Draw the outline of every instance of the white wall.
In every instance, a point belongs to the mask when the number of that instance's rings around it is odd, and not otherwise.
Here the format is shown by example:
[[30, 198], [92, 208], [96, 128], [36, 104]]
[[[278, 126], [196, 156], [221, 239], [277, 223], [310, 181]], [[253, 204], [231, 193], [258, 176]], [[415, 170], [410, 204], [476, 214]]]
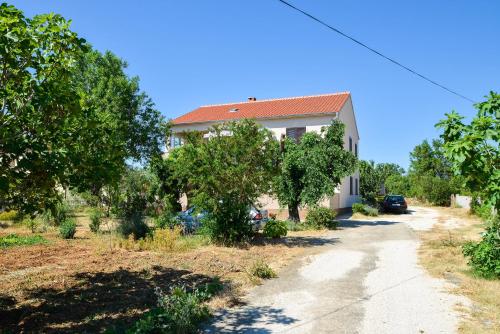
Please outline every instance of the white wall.
[[[300, 117], [271, 119], [257, 119], [256, 122], [271, 130], [276, 138], [280, 139], [282, 134], [286, 134], [286, 128], [297, 127], [306, 127], [306, 132], [320, 132], [322, 127], [330, 125], [333, 119], [337, 118], [345, 124], [344, 147], [347, 151], [349, 148], [349, 137], [353, 138], [353, 153], [354, 151], [354, 144], [358, 142], [358, 155], [359, 153], [359, 136], [357, 128], [351, 100], [350, 97], [339, 113], [328, 115]], [[349, 181], [349, 177], [346, 177], [339, 186], [337, 191], [338, 195], [324, 200], [321, 204], [334, 209], [351, 207], [353, 203], [359, 201], [359, 196], [350, 195]], [[206, 122], [206, 123], [175, 125], [171, 129], [174, 135], [187, 131], [206, 131], [217, 122]], [[276, 199], [264, 196], [258, 200], [266, 209], [280, 209], [279, 204]], [[357, 178], [359, 183], [359, 172], [357, 170], [352, 178]], [[353, 188], [355, 183], [353, 180]]]

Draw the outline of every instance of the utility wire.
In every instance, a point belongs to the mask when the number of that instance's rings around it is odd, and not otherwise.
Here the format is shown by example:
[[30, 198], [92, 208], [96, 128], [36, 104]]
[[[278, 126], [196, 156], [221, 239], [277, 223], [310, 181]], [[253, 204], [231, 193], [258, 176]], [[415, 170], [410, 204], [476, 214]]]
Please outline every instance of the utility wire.
[[299, 12], [313, 20], [328, 28], [361, 46], [376, 54], [398, 66], [427, 81], [457, 96], [470, 102], [475, 103], [475, 101], [453, 90], [448, 88], [425, 76], [406, 66], [395, 60], [368, 46], [360, 41], [352, 37], [312, 15], [299, 8], [298, 8], [286, 1], [282, 0], [277, 0], [287, 6]]

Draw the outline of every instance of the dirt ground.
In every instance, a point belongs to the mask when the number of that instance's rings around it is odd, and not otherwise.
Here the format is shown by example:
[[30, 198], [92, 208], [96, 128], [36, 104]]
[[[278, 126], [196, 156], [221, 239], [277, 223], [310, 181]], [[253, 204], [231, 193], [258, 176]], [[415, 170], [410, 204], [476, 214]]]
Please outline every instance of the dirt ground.
[[[256, 282], [250, 278], [247, 269], [258, 259], [263, 259], [277, 271], [306, 250], [323, 242], [320, 236], [323, 232], [292, 232], [286, 238], [279, 240], [260, 239], [237, 247], [222, 247], [211, 245], [183, 252], [167, 253], [144, 251], [134, 251], [110, 247], [105, 236], [97, 237], [88, 231], [86, 218], [80, 217], [75, 240], [62, 240], [57, 235], [57, 231], [50, 231], [43, 234], [49, 243], [0, 249], [0, 333], [19, 332], [27, 333], [36, 332], [99, 332], [111, 327], [125, 327], [155, 304], [154, 288], [159, 287], [164, 290], [176, 284], [183, 284], [190, 288], [218, 277], [225, 283], [224, 294], [212, 302], [214, 307], [225, 306], [238, 303], [239, 297]], [[30, 234], [27, 229], [4, 223], [0, 229], [0, 237], [11, 233]]]

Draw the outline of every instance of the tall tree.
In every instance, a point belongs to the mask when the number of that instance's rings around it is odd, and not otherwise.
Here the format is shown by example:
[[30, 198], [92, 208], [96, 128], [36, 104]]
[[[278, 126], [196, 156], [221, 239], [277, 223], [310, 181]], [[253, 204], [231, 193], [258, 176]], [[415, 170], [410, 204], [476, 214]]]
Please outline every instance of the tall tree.
[[318, 202], [327, 196], [333, 196], [336, 188], [345, 176], [352, 174], [355, 170], [357, 163], [357, 159], [352, 153], [345, 150], [343, 141], [345, 124], [335, 120], [328, 126], [323, 128], [320, 134], [313, 132], [305, 133], [298, 144], [289, 139], [285, 140], [279, 174], [276, 178], [275, 185], [277, 196], [280, 203], [288, 206], [290, 220], [299, 221], [300, 217], [298, 208], [303, 205], [316, 206]]
[[66, 183], [71, 160], [70, 152], [73, 147], [71, 134], [77, 130], [75, 120], [82, 116], [78, 93], [71, 80], [72, 71], [82, 54], [87, 49], [85, 41], [70, 30], [70, 23], [58, 14], [38, 15], [31, 19], [25, 17], [22, 12], [14, 7], [3, 3], [0, 7], [0, 171], [0, 206], [15, 206], [31, 212], [49, 204], [57, 194], [55, 189], [56, 185]]
[[140, 91], [138, 77], [128, 77], [125, 72], [127, 64], [109, 51], [103, 53], [93, 50], [84, 55], [73, 72], [72, 79], [79, 95], [84, 116], [79, 122], [78, 130], [72, 134], [75, 144], [72, 153], [73, 168], [70, 174], [71, 185], [82, 191], [89, 190], [97, 196], [104, 185], [116, 184], [124, 172], [127, 161], [147, 162], [153, 157], [158, 156], [166, 133], [166, 125], [159, 111], [155, 109], [153, 102], [145, 93]]
[[436, 126], [443, 129], [442, 139], [444, 140], [444, 152], [447, 158], [451, 161], [454, 172], [464, 177], [468, 188], [481, 194], [483, 200], [489, 203], [496, 208], [497, 212], [500, 211], [500, 151], [499, 147], [500, 137], [500, 95], [491, 91], [486, 101], [476, 104], [477, 113], [470, 124], [463, 123], [464, 117], [453, 111], [446, 115], [446, 119], [440, 121]]

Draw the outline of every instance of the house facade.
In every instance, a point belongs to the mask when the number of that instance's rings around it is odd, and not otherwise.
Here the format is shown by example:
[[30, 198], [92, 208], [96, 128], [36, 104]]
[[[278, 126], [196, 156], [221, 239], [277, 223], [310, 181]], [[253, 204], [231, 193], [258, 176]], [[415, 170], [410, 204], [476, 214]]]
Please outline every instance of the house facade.
[[[320, 132], [322, 127], [329, 125], [336, 118], [345, 124], [344, 148], [359, 156], [359, 136], [350, 92], [343, 92], [330, 94], [296, 97], [259, 100], [252, 97], [244, 102], [202, 106], [188, 113], [174, 119], [167, 149], [172, 149], [183, 144], [183, 133], [194, 130], [205, 132], [213, 125], [221, 122], [249, 118], [253, 119], [264, 127], [272, 131], [278, 140], [286, 136], [298, 139], [306, 132]], [[346, 177], [337, 188], [335, 196], [325, 200], [321, 205], [334, 209], [350, 208], [352, 204], [359, 201], [359, 174], [357, 170], [353, 175]], [[264, 195], [259, 201], [260, 206], [273, 212], [281, 209], [276, 199]]]

